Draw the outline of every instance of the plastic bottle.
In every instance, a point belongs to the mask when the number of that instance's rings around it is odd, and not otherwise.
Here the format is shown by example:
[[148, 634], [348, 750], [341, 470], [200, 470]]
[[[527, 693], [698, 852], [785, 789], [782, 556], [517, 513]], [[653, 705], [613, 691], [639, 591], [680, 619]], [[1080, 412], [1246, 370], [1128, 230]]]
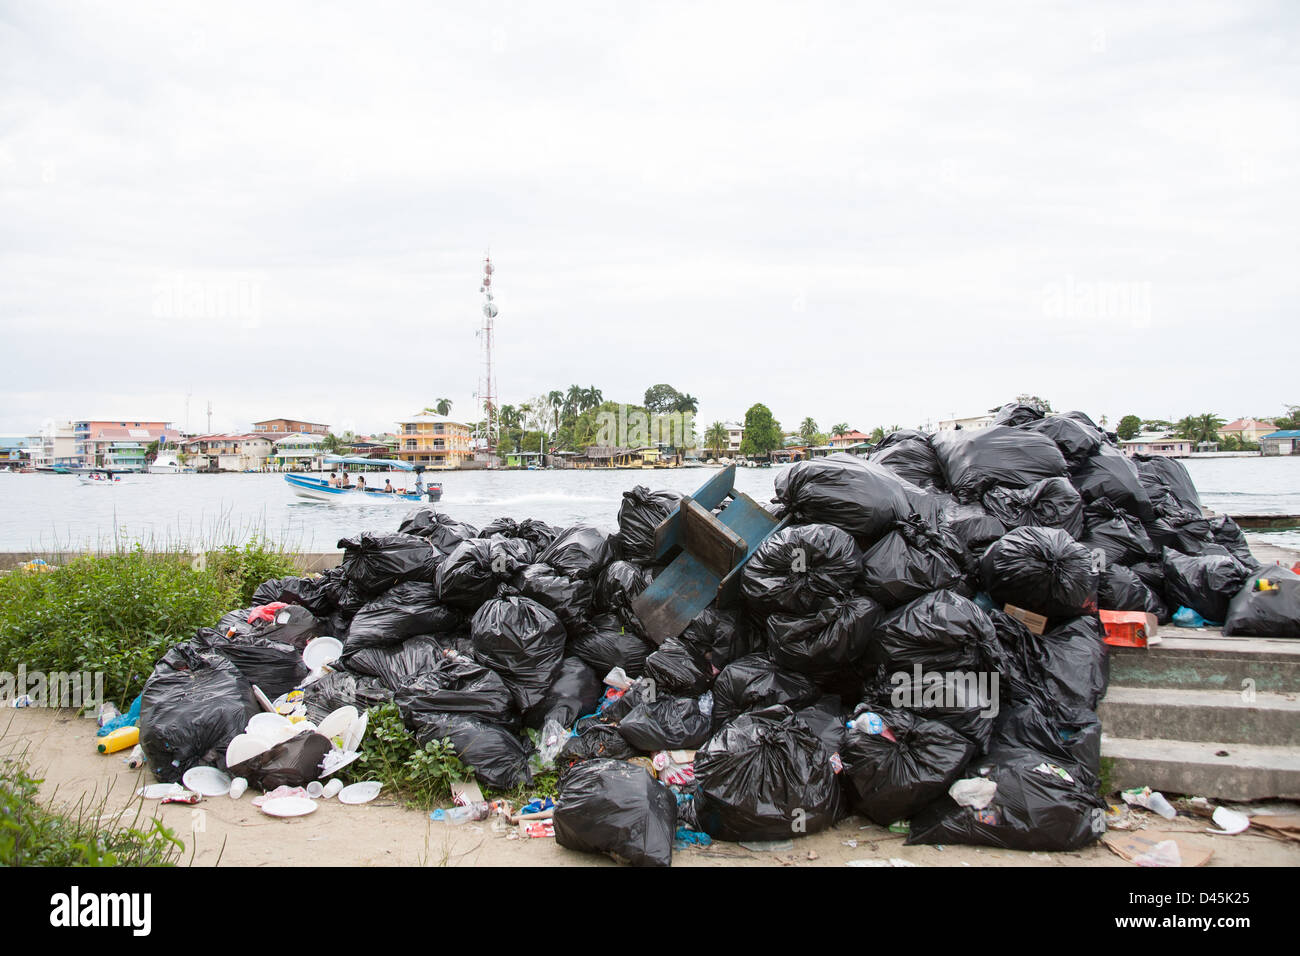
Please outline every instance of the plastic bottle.
[[850, 726], [862, 733], [873, 734], [881, 734], [884, 729], [883, 719], [877, 713], [867, 711], [861, 714], [854, 720]]
[[138, 769], [144, 765], [145, 761], [145, 756], [142, 747], [137, 743], [127, 758], [125, 758], [128, 768], [133, 770]]
[[96, 749], [102, 754], [108, 754], [136, 746], [139, 742], [140, 731], [138, 727], [123, 727], [100, 739]]

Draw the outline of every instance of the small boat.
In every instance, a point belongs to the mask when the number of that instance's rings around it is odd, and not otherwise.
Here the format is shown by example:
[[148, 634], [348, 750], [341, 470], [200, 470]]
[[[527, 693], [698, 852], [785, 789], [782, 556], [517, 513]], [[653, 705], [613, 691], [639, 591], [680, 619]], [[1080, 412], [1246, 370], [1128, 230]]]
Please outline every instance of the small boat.
[[152, 463], [148, 465], [147, 470], [148, 474], [162, 474], [169, 475], [180, 474], [186, 471], [179, 460], [177, 454], [170, 452], [160, 452]]
[[78, 474], [77, 477], [80, 483], [87, 486], [113, 485], [121, 482], [121, 476], [111, 475], [104, 473], [93, 472], [85, 474]]
[[415, 489], [410, 491], [385, 492], [376, 488], [339, 488], [332, 485], [326, 479], [290, 474], [283, 476], [297, 497], [312, 501], [327, 503], [334, 503], [347, 498], [363, 497], [367, 503], [408, 503], [426, 501], [433, 504], [441, 500], [442, 492], [441, 482], [424, 485], [422, 475], [425, 467], [394, 460], [336, 456], [327, 456], [324, 460], [327, 465], [350, 465], [367, 467], [384, 466], [393, 470], [415, 472], [416, 476]]

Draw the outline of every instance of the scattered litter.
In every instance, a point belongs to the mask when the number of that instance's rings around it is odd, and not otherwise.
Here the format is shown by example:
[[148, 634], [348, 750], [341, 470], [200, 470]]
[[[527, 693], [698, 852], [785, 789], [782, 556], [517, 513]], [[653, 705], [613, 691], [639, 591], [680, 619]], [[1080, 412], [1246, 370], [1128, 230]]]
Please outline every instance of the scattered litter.
[[899, 858], [880, 859], [878, 858], [860, 858], [846, 861], [846, 865], [852, 867], [896, 867], [900, 868], [907, 867], [918, 867], [916, 863]]
[[186, 792], [186, 788], [179, 783], [156, 783], [141, 788], [136, 791], [137, 796], [141, 796], [146, 799], [159, 800]]
[[338, 801], [344, 804], [353, 805], [363, 804], [374, 800], [382, 790], [382, 783], [378, 781], [360, 781], [344, 787], [338, 793]]
[[1178, 840], [1178, 834], [1159, 831], [1140, 831], [1129, 833], [1106, 832], [1101, 838], [1102, 843], [1122, 858], [1139, 866], [1160, 867], [1180, 867], [1187, 868], [1204, 866], [1213, 855], [1213, 851], [1194, 848]]
[[985, 809], [993, 800], [997, 790], [997, 785], [995, 781], [985, 778], [976, 777], [958, 780], [950, 786], [948, 792], [950, 797], [960, 806], [970, 807], [979, 810]]
[[232, 781], [229, 775], [214, 767], [204, 766], [197, 766], [186, 771], [182, 778], [185, 787], [205, 797], [214, 797], [226, 795], [230, 792]]
[[1150, 787], [1122, 790], [1121, 797], [1128, 804], [1138, 806], [1152, 811], [1167, 819], [1174, 819], [1177, 815], [1177, 811], [1159, 791], [1152, 791]]
[[317, 808], [316, 802], [308, 797], [288, 796], [270, 799], [262, 803], [260, 808], [264, 814], [276, 817], [294, 817], [303, 816], [314, 812]]
[[789, 840], [779, 841], [740, 841], [738, 845], [753, 852], [770, 853], [788, 852], [794, 849], [793, 841]]
[[1214, 810], [1212, 818], [1219, 829], [1207, 828], [1207, 832], [1223, 835], [1234, 835], [1245, 831], [1251, 825], [1251, 819], [1246, 814], [1221, 806]]

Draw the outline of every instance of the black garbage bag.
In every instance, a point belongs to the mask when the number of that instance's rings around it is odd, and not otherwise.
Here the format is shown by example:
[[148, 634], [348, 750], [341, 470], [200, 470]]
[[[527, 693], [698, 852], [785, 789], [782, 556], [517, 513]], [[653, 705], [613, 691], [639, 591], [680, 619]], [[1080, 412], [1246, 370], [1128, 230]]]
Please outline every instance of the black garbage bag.
[[906, 710], [923, 719], [942, 723], [972, 743], [978, 753], [987, 752], [992, 738], [1001, 694], [1001, 673], [992, 667], [943, 671], [914, 665], [910, 670], [889, 671], [882, 666], [864, 684], [860, 702], [854, 710], [854, 717], [866, 711]]
[[1066, 707], [1043, 692], [1028, 698], [1005, 705], [999, 712], [992, 749], [1003, 750], [1014, 748], [1033, 750], [1045, 755], [1096, 790], [1099, 784], [1102, 728], [1096, 714], [1089, 710]]
[[1109, 656], [1104, 627], [1097, 615], [1082, 615], [1063, 622], [1034, 638], [1031, 652], [1038, 656], [1047, 679], [1045, 687], [1054, 699], [1071, 708], [1095, 711], [1108, 686], [1109, 672]]
[[501, 597], [485, 602], [471, 620], [470, 631], [476, 660], [499, 673], [511, 690], [519, 710], [524, 712], [540, 703], [558, 674], [565, 653], [566, 633], [557, 616], [536, 602], [513, 593], [511, 589], [503, 587]]
[[289, 644], [257, 636], [243, 637], [227, 637], [210, 628], [199, 629], [190, 646], [198, 653], [213, 652], [232, 662], [250, 684], [256, 686], [273, 699], [296, 688], [309, 672], [300, 650]]
[[404, 518], [399, 527], [398, 532], [425, 538], [439, 555], [446, 556], [461, 542], [479, 537], [479, 532], [471, 525], [456, 520], [427, 506], [423, 506], [412, 511]]
[[326, 617], [336, 609], [334, 598], [326, 586], [327, 582], [325, 578], [291, 577], [266, 580], [254, 591], [252, 606], [256, 607], [274, 603], [284, 603], [303, 607], [316, 617]]
[[910, 819], [914, 813], [945, 794], [975, 754], [975, 745], [943, 723], [924, 719], [904, 710], [879, 712], [884, 732], [874, 733], [854, 728], [848, 730], [842, 754], [845, 781], [855, 810], [880, 825], [887, 827], [897, 821]]
[[1055, 442], [1069, 466], [1079, 465], [1098, 451], [1102, 443], [1101, 434], [1096, 427], [1066, 416], [1058, 415], [1052, 415], [1024, 424], [1020, 428], [1047, 436]]
[[593, 608], [599, 612], [620, 613], [630, 608], [632, 599], [644, 591], [652, 582], [656, 572], [655, 567], [616, 559], [604, 567], [596, 579], [593, 598]]
[[155, 667], [142, 692], [139, 741], [152, 772], [161, 782], [176, 782], [192, 766], [207, 765], [225, 768], [225, 748], [236, 735], [243, 733], [248, 720], [260, 710], [247, 680], [230, 661], [219, 655], [177, 646]]
[[[1164, 570], [1162, 560], [1134, 562], [1128, 566], [1142, 581], [1149, 588], [1164, 600], [1165, 596], [1164, 589]], [[1175, 609], [1171, 608], [1171, 613]]]
[[764, 642], [762, 634], [755, 632], [746, 616], [735, 608], [721, 609], [711, 605], [695, 617], [680, 636], [681, 641], [706, 657], [714, 670], [720, 670], [732, 661], [762, 649]]
[[1026, 851], [1064, 852], [1078, 849], [1097, 840], [1105, 830], [1105, 803], [1096, 793], [1094, 781], [1082, 777], [1054, 761], [1054, 757], [1033, 750], [1012, 748], [996, 750], [977, 766], [972, 764], [973, 775], [994, 781], [997, 786], [991, 803], [983, 809], [961, 806], [946, 795], [914, 814], [906, 844], [950, 844], [987, 846]]
[[931, 443], [943, 468], [947, 484], [958, 499], [971, 502], [992, 486], [1025, 487], [1045, 478], [1064, 476], [1067, 470], [1065, 459], [1050, 437], [1018, 428], [1002, 426], [992, 426], [984, 429], [944, 431], [932, 436]]
[[416, 635], [396, 644], [366, 647], [345, 655], [344, 664], [348, 670], [357, 675], [374, 677], [386, 688], [393, 690], [414, 678], [435, 669], [448, 652], [451, 642], [446, 636], [426, 635]]
[[1285, 637], [1292, 638], [1300, 637], [1300, 576], [1285, 568], [1276, 565], [1262, 568], [1249, 574], [1241, 589], [1231, 598], [1224, 621], [1223, 634], [1231, 636]]
[[1009, 529], [1024, 526], [1060, 528], [1076, 539], [1082, 536], [1084, 528], [1084, 505], [1080, 495], [1066, 477], [1044, 479], [1022, 489], [995, 486], [984, 493], [982, 501], [987, 511]]
[[849, 668], [864, 658], [872, 642], [876, 628], [884, 616], [884, 609], [871, 597], [844, 594], [825, 598], [816, 609], [803, 613], [773, 612], [765, 620], [768, 653], [773, 663], [780, 667], [816, 678]]
[[1154, 614], [1159, 622], [1164, 623], [1169, 621], [1171, 613], [1160, 596], [1143, 582], [1135, 571], [1121, 565], [1109, 565], [1100, 575], [1098, 587], [1098, 605], [1100, 609], [1123, 611], [1139, 611]]
[[679, 637], [666, 639], [654, 652], [647, 656], [644, 669], [644, 677], [653, 681], [659, 691], [687, 697], [698, 697], [712, 686], [714, 677], [713, 670], [706, 653], [699, 650]]
[[523, 569], [534, 564], [541, 549], [536, 543], [523, 538], [495, 535], [490, 540], [490, 552], [492, 568], [499, 580], [506, 580]]
[[302, 787], [321, 777], [321, 763], [332, 748], [331, 740], [318, 733], [308, 731], [300, 733], [251, 758], [228, 769], [232, 777], [242, 777], [253, 787], [268, 792], [281, 786]]
[[737, 716], [697, 750], [695, 761], [697, 818], [701, 828], [712, 837], [731, 841], [780, 840], [818, 832], [832, 825], [844, 811], [835, 762], [816, 733], [786, 706], [775, 706]]
[[1098, 452], [1072, 470], [1070, 479], [1083, 498], [1085, 505], [1101, 499], [1108, 501], [1144, 522], [1153, 520], [1155, 516], [1149, 495], [1143, 486], [1136, 467], [1122, 452], [1108, 445], [1103, 445]]
[[834, 694], [825, 694], [811, 704], [794, 710], [795, 715], [815, 733], [834, 761], [834, 757], [842, 752], [846, 738], [846, 718], [841, 696]]
[[557, 844], [569, 849], [610, 855], [619, 861], [636, 866], [670, 866], [677, 819], [677, 801], [673, 793], [641, 767], [622, 760], [599, 758], [581, 762], [563, 775], [558, 788], [553, 819]]
[[841, 529], [828, 524], [811, 524], [784, 528], [770, 535], [755, 550], [742, 570], [741, 590], [746, 601], [758, 612], [783, 611], [806, 615], [826, 599], [847, 591], [859, 577], [862, 556], [852, 536]]
[[490, 538], [498, 535], [508, 538], [518, 537], [519, 524], [516, 520], [508, 517], [500, 517], [483, 526], [479, 533], [479, 537]]
[[615, 725], [596, 722], [590, 722], [578, 733], [568, 737], [553, 761], [561, 777], [573, 767], [585, 761], [604, 758], [624, 760], [638, 755], [637, 751], [622, 737]]
[[1256, 569], [1264, 567], [1253, 555], [1242, 530], [1232, 518], [1226, 515], [1219, 515], [1209, 520], [1213, 541], [1227, 550], [1240, 562], [1249, 569]]
[[944, 503], [941, 513], [942, 527], [951, 533], [961, 545], [960, 561], [963, 573], [978, 580], [978, 561], [987, 547], [1000, 538], [1008, 529], [1003, 523], [988, 513], [981, 502], [959, 503], [952, 499]]
[[604, 566], [612, 560], [614, 555], [609, 535], [593, 526], [582, 524], [576, 524], [559, 533], [550, 544], [539, 556], [537, 560], [570, 577], [585, 579], [595, 578]]
[[592, 619], [589, 629], [569, 640], [567, 652], [580, 658], [591, 667], [603, 678], [613, 667], [621, 667], [627, 675], [634, 678], [641, 676], [644, 672], [648, 655], [655, 650], [655, 645], [626, 626], [615, 614], [597, 614]]
[[402, 714], [407, 728], [412, 731], [421, 747], [436, 741], [449, 741], [462, 764], [473, 769], [477, 782], [494, 790], [509, 790], [532, 780], [528, 762], [533, 748], [506, 725], [482, 720], [471, 716], [411, 710]]
[[1013, 402], [1004, 405], [996, 413], [993, 422], [994, 426], [1024, 426], [1044, 419], [1045, 414], [1043, 409], [1038, 405], [1025, 403]]
[[451, 551], [438, 567], [436, 581], [439, 599], [447, 605], [467, 611], [474, 611], [495, 594], [499, 580], [507, 580], [519, 569], [499, 550], [496, 555], [501, 573], [497, 573], [493, 564], [493, 542], [487, 539], [477, 538], [461, 542]]
[[1158, 517], [1144, 526], [1157, 551], [1168, 547], [1185, 554], [1194, 555], [1203, 553], [1215, 543], [1210, 521], [1200, 513], [1178, 508], [1158, 508]]
[[464, 616], [458, 611], [440, 602], [436, 586], [425, 582], [407, 582], [393, 587], [361, 608], [352, 619], [344, 645], [344, 658], [363, 648], [387, 646], [400, 643], [412, 636], [424, 634], [450, 634], [464, 625]]
[[907, 518], [913, 511], [904, 483], [892, 470], [872, 462], [829, 457], [803, 461], [781, 471], [775, 479], [776, 500], [785, 506], [789, 514], [802, 523], [818, 523], [832, 525], [852, 534], [863, 547], [872, 544], [898, 521]]
[[1202, 513], [1202, 504], [1194, 483], [1182, 462], [1169, 457], [1136, 455], [1133, 459], [1139, 474], [1139, 480], [1152, 499], [1164, 494], [1172, 496], [1183, 509], [1198, 514]]
[[290, 606], [275, 610], [270, 618], [259, 607], [229, 611], [218, 621], [215, 630], [223, 636], [242, 640], [263, 639], [292, 645], [300, 651], [319, 634], [319, 622], [310, 610], [301, 606]]
[[1075, 615], [1095, 611], [1098, 578], [1089, 549], [1075, 541], [1069, 534], [1059, 529], [1023, 527], [1011, 530], [986, 551], [981, 562], [982, 580], [986, 590], [998, 605], [1008, 604], [1050, 617]]
[[339, 540], [337, 546], [345, 551], [340, 566], [348, 580], [366, 595], [377, 595], [400, 583], [411, 581], [434, 582], [440, 556], [425, 538], [407, 534], [378, 534], [364, 532], [356, 538]]
[[357, 675], [345, 670], [330, 672], [304, 687], [303, 697], [308, 719], [317, 724], [333, 711], [345, 706], [352, 706], [361, 711], [380, 705], [392, 699], [392, 691], [381, 683], [377, 678]]
[[883, 664], [889, 671], [911, 671], [917, 665], [924, 671], [970, 671], [992, 666], [998, 656], [996, 635], [990, 617], [972, 601], [951, 591], [937, 591], [919, 598], [889, 614], [877, 629], [866, 661], [874, 668]]
[[1175, 613], [1178, 607], [1188, 606], [1206, 620], [1215, 623], [1225, 623], [1230, 601], [1245, 585], [1251, 573], [1250, 569], [1229, 554], [1206, 554], [1198, 556], [1186, 556], [1167, 547], [1163, 553], [1165, 595], [1168, 603]]
[[649, 561], [655, 557], [655, 528], [677, 509], [682, 496], [676, 492], [663, 490], [654, 492], [645, 486], [637, 485], [630, 491], [625, 492], [618, 513], [619, 531], [617, 537], [623, 559]]
[[888, 468], [907, 481], [922, 488], [942, 489], [946, 487], [942, 468], [927, 436], [923, 432], [905, 429], [896, 431], [884, 437], [868, 457], [870, 461]]
[[578, 718], [594, 711], [605, 691], [600, 675], [578, 657], [568, 656], [563, 659], [557, 675], [541, 700], [526, 713], [524, 722], [526, 726], [540, 729], [549, 721], [553, 721], [566, 728], [572, 727]]
[[811, 677], [783, 670], [767, 656], [753, 654], [730, 662], [716, 677], [713, 688], [713, 726], [716, 730], [742, 713], [780, 704], [795, 709], [811, 704], [821, 697], [821, 691]]
[[591, 613], [594, 594], [593, 581], [586, 579], [572, 578], [539, 563], [521, 568], [511, 579], [511, 584], [522, 596], [535, 601], [555, 614], [571, 636], [578, 633], [586, 626]]
[[491, 723], [513, 727], [518, 725], [518, 714], [511, 691], [501, 676], [473, 660], [461, 657], [446, 657], [437, 660], [433, 668], [409, 677], [401, 684], [393, 688], [393, 698], [408, 726], [421, 714], [458, 714]]
[[698, 699], [671, 695], [639, 682], [623, 696], [625, 702], [631, 694], [631, 708], [619, 717], [616, 725], [624, 739], [634, 748], [647, 753], [660, 750], [697, 749], [711, 734], [711, 717], [700, 711]]
[[911, 520], [901, 522], [866, 551], [861, 560], [861, 590], [887, 609], [899, 607], [929, 592], [960, 586], [964, 571], [959, 564], [963, 545], [953, 532], [946, 528], [936, 529], [914, 516]]
[[1085, 509], [1085, 532], [1080, 541], [1089, 551], [1100, 550], [1104, 553], [1107, 565], [1119, 564], [1127, 566], [1159, 560], [1162, 551], [1152, 541], [1141, 521], [1103, 498], [1089, 504]]

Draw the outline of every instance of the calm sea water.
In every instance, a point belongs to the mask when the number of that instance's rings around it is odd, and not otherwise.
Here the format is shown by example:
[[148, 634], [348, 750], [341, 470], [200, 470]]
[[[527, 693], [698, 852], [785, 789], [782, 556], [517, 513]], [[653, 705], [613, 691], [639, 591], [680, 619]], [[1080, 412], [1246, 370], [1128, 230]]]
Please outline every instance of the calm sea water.
[[[132, 544], [186, 547], [241, 542], [260, 534], [291, 548], [313, 551], [334, 550], [338, 539], [367, 530], [392, 531], [413, 506], [407, 503], [377, 504], [365, 501], [318, 505], [296, 498], [279, 475], [133, 475], [112, 486], [86, 487], [71, 475], [0, 475], [0, 550], [42, 552]], [[713, 468], [637, 471], [452, 472], [442, 477], [445, 492], [440, 509], [478, 526], [500, 516], [536, 518], [561, 526], [584, 520], [613, 530], [622, 493], [636, 484], [691, 493], [713, 473]], [[1227, 514], [1300, 513], [1300, 458], [1189, 459], [1186, 463], [1208, 508]], [[760, 502], [770, 499], [778, 469], [737, 469], [737, 486]], [[1300, 532], [1284, 532], [1266, 537], [1280, 546], [1300, 547]]]

